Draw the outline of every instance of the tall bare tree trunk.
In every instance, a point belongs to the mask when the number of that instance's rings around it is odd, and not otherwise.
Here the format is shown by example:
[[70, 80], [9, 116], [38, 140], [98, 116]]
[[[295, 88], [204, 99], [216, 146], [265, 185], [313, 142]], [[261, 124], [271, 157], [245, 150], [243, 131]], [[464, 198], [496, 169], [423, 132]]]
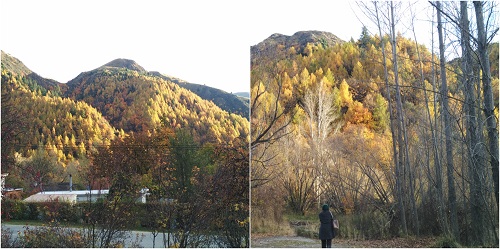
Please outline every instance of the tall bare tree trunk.
[[397, 139], [395, 132], [396, 130], [394, 122], [395, 119], [391, 103], [391, 96], [389, 82], [388, 70], [386, 60], [387, 62], [387, 58], [385, 48], [385, 42], [383, 38], [381, 25], [380, 20], [378, 13], [378, 8], [377, 3], [375, 0], [373, 3], [375, 8], [376, 20], [379, 33], [381, 50], [382, 50], [384, 72], [384, 76], [386, 88], [386, 97], [389, 103], [388, 107], [388, 111], [390, 116], [390, 129], [392, 138], [393, 152], [393, 159], [395, 167], [396, 193], [395, 197], [398, 203], [398, 208], [401, 215], [401, 225], [405, 234], [407, 234], [407, 227], [404, 207], [403, 200], [401, 184], [399, 178], [399, 167], [400, 163], [398, 154], [397, 145], [396, 139]]
[[[435, 38], [435, 32], [431, 32], [431, 59], [432, 77], [432, 81], [433, 105], [434, 109], [437, 110], [438, 106], [437, 101], [438, 97], [437, 84], [437, 74], [435, 54], [434, 48]], [[432, 118], [434, 122], [430, 122], [433, 131], [432, 138], [434, 157], [434, 170], [436, 170], [436, 167], [442, 168], [441, 163], [441, 156], [438, 145], [438, 112], [439, 111], [434, 111], [434, 115], [430, 119]], [[430, 188], [431, 198], [434, 201], [436, 197], [434, 195], [438, 194], [437, 187], [435, 188]], [[434, 19], [432, 22], [432, 31], [434, 28]], [[434, 180], [429, 176], [429, 181], [433, 182]], [[434, 203], [433, 206], [440, 206]], [[436, 182], [432, 185], [435, 187]]]
[[[442, 106], [442, 111], [444, 116], [445, 126], [446, 140], [446, 144], [448, 144], [448, 140], [451, 139], [451, 128], [449, 124], [448, 94], [446, 78], [446, 74], [444, 52], [444, 42], [442, 25], [441, 14], [441, 3], [438, 1], [436, 1], [437, 15], [437, 25], [439, 41], [440, 63], [441, 84]], [[446, 214], [444, 211], [444, 201], [442, 181], [442, 170], [440, 166], [436, 165], [436, 181], [437, 191], [439, 203], [439, 214], [440, 212], [442, 230], [445, 234], [449, 234], [449, 228]], [[447, 145], [447, 162], [448, 160], [448, 147]], [[449, 161], [447, 164], [449, 165]]]
[[444, 52], [444, 38], [442, 32], [441, 12], [438, 12], [438, 31], [439, 39], [440, 57], [441, 79], [441, 86], [442, 106], [445, 129], [446, 160], [447, 170], [448, 196], [448, 204], [450, 216], [451, 230], [453, 237], [458, 239], [458, 225], [456, 196], [454, 174], [453, 150], [452, 135], [452, 128], [451, 115], [449, 105], [449, 100], [445, 63]]
[[[491, 82], [491, 78], [490, 63], [488, 55], [488, 47], [485, 27], [483, 15], [483, 6], [484, 2], [474, 1], [474, 5], [478, 35], [477, 41], [479, 58], [482, 75], [481, 79], [482, 83], [484, 104], [483, 110], [486, 120], [486, 128], [488, 136], [489, 154], [494, 186], [494, 193], [497, 206], [499, 197], [498, 186], [499, 177], [498, 172], [499, 161], [498, 158], [498, 131], [496, 118], [494, 114], [494, 109], [493, 96]], [[489, 215], [487, 208], [486, 193], [482, 190], [486, 188], [484, 181], [485, 168], [481, 167], [483, 164], [478, 164], [475, 169], [474, 174], [475, 177], [480, 177], [477, 187], [479, 189], [476, 193], [480, 199], [475, 208], [480, 210], [479, 215], [483, 226], [477, 232], [476, 241], [482, 245], [488, 244], [489, 232], [486, 228], [486, 215]], [[496, 231], [491, 231], [495, 233], [495, 237], [498, 244], [498, 236]]]
[[404, 206], [404, 202], [405, 198], [402, 192], [402, 182], [405, 176], [401, 172], [404, 167], [404, 156], [405, 150], [403, 138], [403, 122], [404, 122], [402, 110], [401, 89], [400, 90], [398, 71], [397, 53], [396, 46], [396, 41], [394, 13], [394, 9], [393, 2], [390, 2], [391, 30], [391, 40], [393, 60], [393, 67], [395, 80], [396, 108], [396, 122], [398, 134], [397, 133], [398, 144], [398, 148], [399, 162], [395, 165], [396, 173], [396, 183], [398, 191], [398, 201], [404, 234], [408, 234], [407, 229], [406, 215]]
[[482, 72], [484, 107], [484, 113], [486, 117], [486, 120], [489, 143], [490, 161], [493, 178], [495, 195], [497, 206], [499, 202], [499, 173], [498, 169], [499, 165], [498, 154], [499, 149], [498, 142], [498, 131], [496, 118], [494, 114], [494, 110], [495, 108], [493, 100], [493, 94], [491, 82], [491, 78], [490, 63], [488, 55], [487, 37], [482, 10], [483, 2], [478, 1], [474, 1], [474, 6], [476, 15], [476, 19], [478, 34], [478, 50]]
[[455, 179], [454, 175], [455, 167], [453, 160], [453, 152], [452, 129], [453, 124], [451, 121], [451, 116], [448, 98], [448, 83], [446, 79], [446, 73], [444, 53], [444, 47], [442, 30], [441, 13], [438, 11], [438, 28], [440, 57], [441, 73], [441, 91], [445, 132], [446, 154], [446, 167], [448, 187], [448, 207], [450, 215], [451, 231], [454, 238], [457, 239], [459, 235], [458, 232], [457, 200], [455, 188]]
[[[415, 44], [419, 63], [420, 79], [424, 95], [426, 110], [428, 120], [432, 138], [432, 148], [435, 153], [434, 154], [436, 159], [438, 159], [437, 154], [437, 145], [435, 142], [435, 133], [429, 108], [429, 100], [425, 83], [425, 80], [423, 68], [423, 63], [416, 34], [415, 31], [413, 21], [415, 17], [415, 16], [412, 11], [412, 25], [411, 25], [415, 41]], [[413, 209], [415, 210], [417, 219], [416, 223], [417, 235], [419, 235], [420, 230], [419, 232], [418, 212], [416, 212], [416, 209], [415, 196], [412, 194], [413, 197], [412, 202]], [[412, 9], [410, 5], [410, 10], [412, 10]]]
[[480, 194], [479, 190], [480, 180], [477, 170], [478, 166], [480, 168], [481, 161], [479, 157], [479, 151], [481, 146], [478, 146], [477, 127], [476, 103], [474, 85], [474, 73], [472, 69], [472, 56], [470, 47], [469, 24], [467, 6], [467, 2], [461, 2], [461, 36], [462, 58], [463, 56], [462, 67], [465, 99], [466, 121], [466, 126], [467, 132], [466, 137], [469, 153], [468, 167], [471, 180], [470, 185], [470, 199], [473, 237], [472, 241], [478, 241], [478, 234], [482, 229], [482, 224], [481, 211], [479, 206], [480, 200]]
[[[462, 1], [460, 4], [460, 12], [461, 17], [460, 21], [461, 31], [462, 65], [462, 79], [464, 87], [464, 95], [465, 97], [464, 110], [466, 114], [466, 141], [468, 153], [468, 169], [470, 174], [473, 174], [475, 166], [480, 163], [478, 149], [477, 125], [476, 104], [474, 82], [473, 62], [470, 45], [468, 12], [467, 7], [467, 2]], [[478, 203], [476, 191], [476, 183], [471, 180], [470, 191], [471, 213], [473, 220], [480, 220], [477, 216], [478, 214], [473, 208], [474, 203]], [[479, 231], [475, 224], [472, 230], [475, 231]], [[475, 179], [473, 176], [471, 179]]]

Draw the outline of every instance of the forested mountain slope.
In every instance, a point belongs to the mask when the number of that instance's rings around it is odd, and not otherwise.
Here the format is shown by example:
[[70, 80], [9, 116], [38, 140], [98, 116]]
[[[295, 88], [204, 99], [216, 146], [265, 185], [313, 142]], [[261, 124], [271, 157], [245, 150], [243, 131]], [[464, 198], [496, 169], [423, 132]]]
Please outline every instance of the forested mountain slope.
[[42, 78], [30, 70], [20, 61], [2, 51], [2, 136], [2, 141], [9, 141], [2, 144], [2, 149], [10, 150], [9, 158], [15, 150], [23, 155], [42, 145], [51, 150], [63, 163], [84, 154], [86, 150], [102, 145], [106, 145], [117, 136], [123, 136], [130, 132], [138, 133], [151, 132], [160, 127], [176, 129], [182, 128], [190, 131], [198, 142], [229, 143], [238, 138], [247, 139], [249, 132], [248, 119], [236, 114], [228, 113], [209, 101], [203, 99], [192, 92], [162, 78], [152, 75], [132, 60], [117, 59], [89, 72], [84, 72], [66, 84]]
[[39, 89], [43, 91], [50, 90], [54, 93], [59, 94], [60, 92], [60, 87], [64, 88], [64, 84], [60, 84], [60, 83], [54, 80], [45, 78], [32, 71], [24, 65], [21, 61], [14, 57], [9, 55], [2, 50], [1, 52], [2, 70], [9, 71], [16, 75], [18, 75], [27, 78], [25, 79], [30, 79], [38, 85], [42, 87]]
[[199, 96], [203, 99], [211, 101], [222, 109], [228, 111], [228, 112], [237, 114], [247, 118], [249, 117], [249, 103], [248, 99], [241, 98], [234, 94], [225, 92], [225, 91], [204, 85], [186, 82], [186, 81], [173, 77], [162, 74], [158, 72], [150, 72], [152, 75], [160, 77], [167, 81], [173, 82], [177, 84], [181, 87], [189, 90]]
[[[103, 115], [93, 107], [83, 102], [64, 98], [41, 86], [33, 78], [10, 71], [3, 67], [2, 69], [2, 163], [5, 159], [12, 158], [14, 152], [18, 152], [22, 155], [26, 155], [40, 146], [45, 148], [61, 162], [65, 163], [72, 159], [85, 155], [86, 151], [93, 148], [110, 142], [119, 131], [112, 127]], [[8, 168], [10, 164], [6, 163], [2, 166]]]
[[244, 137], [248, 135], [246, 119], [238, 115], [228, 113], [211, 102], [203, 99], [194, 93], [162, 78], [152, 75], [145, 71], [137, 70], [138, 66], [134, 66], [133, 60], [125, 64], [121, 62], [117, 64], [113, 62], [94, 70], [82, 73], [77, 77], [67, 83], [67, 91], [63, 94], [72, 99], [85, 102], [97, 108], [110, 122], [114, 126], [127, 132], [131, 131], [138, 132], [150, 130], [162, 125], [175, 128], [189, 128], [195, 132], [201, 140], [218, 142], [231, 141], [240, 136]]

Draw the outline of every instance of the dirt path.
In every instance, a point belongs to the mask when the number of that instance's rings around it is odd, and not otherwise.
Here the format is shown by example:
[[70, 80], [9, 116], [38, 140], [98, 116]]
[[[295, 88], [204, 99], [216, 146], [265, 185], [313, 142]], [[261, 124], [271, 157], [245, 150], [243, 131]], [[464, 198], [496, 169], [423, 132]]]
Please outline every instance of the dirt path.
[[[321, 241], [316, 239], [312, 239], [304, 237], [292, 236], [273, 236], [271, 237], [262, 237], [252, 238], [251, 243], [251, 247], [260, 248], [264, 247], [265, 248], [321, 248]], [[349, 246], [341, 245], [337, 244], [335, 240], [332, 243], [332, 247], [340, 248], [344, 248]]]
[[[411, 238], [395, 238], [384, 240], [358, 240], [336, 239], [332, 240], [332, 247], [335, 248], [427, 248], [434, 247], [436, 242], [436, 238], [432, 237], [415, 238], [409, 237]], [[294, 236], [264, 236], [258, 235], [256, 236], [252, 236], [251, 243], [251, 247], [260, 248], [321, 248], [321, 241], [316, 239], [312, 239], [304, 237]]]

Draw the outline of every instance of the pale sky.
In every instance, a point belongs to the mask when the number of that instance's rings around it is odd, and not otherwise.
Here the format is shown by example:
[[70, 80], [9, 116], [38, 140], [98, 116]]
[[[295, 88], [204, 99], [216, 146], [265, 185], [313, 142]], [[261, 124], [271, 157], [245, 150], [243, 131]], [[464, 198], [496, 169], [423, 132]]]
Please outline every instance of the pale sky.
[[29, 68], [43, 77], [50, 78], [64, 83], [76, 77], [80, 72], [92, 70], [116, 58], [132, 59], [149, 71], [158, 71], [193, 83], [204, 84], [230, 92], [249, 91], [250, 79], [250, 46], [255, 45], [275, 33], [290, 35], [298, 31], [307, 30], [330, 31], [343, 39], [358, 38], [361, 31], [361, 25], [354, 17], [347, 1], [206, 1], [202, 0], [180, 1], [160, 1], [156, 0], [128, 1], [103, 1], [7, 0], [1, 0], [0, 31], [0, 49], [19, 59]]
[[[353, 1], [312, 0], [304, 1], [289, 0], [285, 1], [257, 0], [234, 1], [198, 0], [169, 1], [151, 0], [132, 1], [62, 0], [1, 0], [0, 31], [0, 49], [19, 59], [29, 68], [43, 77], [53, 79], [64, 83], [76, 77], [80, 72], [92, 70], [118, 58], [132, 59], [149, 71], [156, 71], [194, 83], [203, 84], [231, 92], [249, 91], [250, 79], [250, 46], [255, 45], [275, 33], [291, 35], [298, 31], [315, 30], [331, 32], [344, 40], [359, 39], [362, 25], [352, 10], [353, 8], [360, 18], [364, 18]], [[423, 32], [429, 33], [430, 26], [426, 25]]]

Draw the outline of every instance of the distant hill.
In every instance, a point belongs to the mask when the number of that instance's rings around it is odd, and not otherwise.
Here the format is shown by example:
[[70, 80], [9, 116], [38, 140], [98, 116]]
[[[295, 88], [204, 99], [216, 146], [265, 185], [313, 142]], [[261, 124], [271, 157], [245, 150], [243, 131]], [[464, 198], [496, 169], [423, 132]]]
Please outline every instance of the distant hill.
[[244, 117], [249, 117], [249, 99], [244, 99], [238, 98], [238, 96], [234, 94], [228, 93], [222, 90], [211, 87], [205, 85], [190, 83], [180, 79], [162, 74], [158, 72], [150, 72], [152, 75], [160, 77], [164, 79], [175, 83], [182, 87], [191, 91], [199, 96], [203, 99], [211, 101], [218, 106], [225, 110], [229, 112], [238, 114]]
[[249, 99], [250, 97], [250, 93], [248, 92], [237, 92], [232, 94], [234, 94], [234, 95], [245, 98]]

